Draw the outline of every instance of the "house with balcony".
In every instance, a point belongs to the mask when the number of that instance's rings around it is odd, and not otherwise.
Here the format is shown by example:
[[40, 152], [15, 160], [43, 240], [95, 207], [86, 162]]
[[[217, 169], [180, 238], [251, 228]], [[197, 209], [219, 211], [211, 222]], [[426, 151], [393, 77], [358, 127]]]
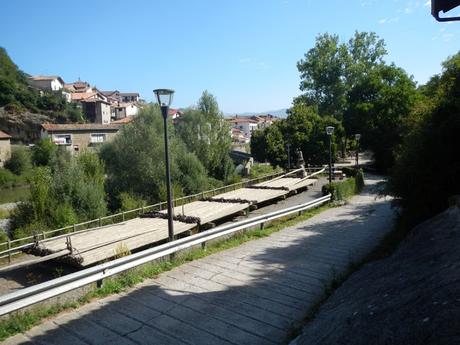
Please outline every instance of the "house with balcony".
[[251, 136], [254, 131], [258, 129], [258, 121], [255, 120], [245, 116], [240, 116], [236, 115], [236, 116], [229, 119], [227, 119], [228, 123], [230, 124], [232, 128], [236, 128], [240, 130], [244, 135], [246, 137], [250, 139]]
[[42, 125], [41, 134], [41, 138], [50, 138], [54, 144], [64, 147], [73, 154], [77, 154], [82, 151], [88, 149], [94, 149], [104, 143], [113, 139], [124, 125], [124, 123], [108, 124], [98, 124], [94, 123], [88, 124], [50, 124], [46, 123]]

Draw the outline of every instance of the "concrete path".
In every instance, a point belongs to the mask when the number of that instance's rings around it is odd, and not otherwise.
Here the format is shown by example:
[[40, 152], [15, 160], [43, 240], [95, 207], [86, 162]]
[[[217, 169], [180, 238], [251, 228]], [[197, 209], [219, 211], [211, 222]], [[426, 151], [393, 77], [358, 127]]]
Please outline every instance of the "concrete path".
[[309, 309], [322, 295], [326, 283], [345, 270], [350, 260], [357, 260], [372, 249], [392, 226], [393, 216], [389, 199], [376, 199], [375, 185], [380, 179], [367, 179], [368, 186], [362, 195], [354, 197], [348, 205], [328, 210], [304, 222], [276, 233], [269, 237], [249, 242], [241, 246], [194, 261], [147, 281], [128, 292], [91, 303], [75, 311], [65, 313], [5, 342], [5, 344], [183, 344], [279, 344], [285, 343], [293, 326], [299, 325]]

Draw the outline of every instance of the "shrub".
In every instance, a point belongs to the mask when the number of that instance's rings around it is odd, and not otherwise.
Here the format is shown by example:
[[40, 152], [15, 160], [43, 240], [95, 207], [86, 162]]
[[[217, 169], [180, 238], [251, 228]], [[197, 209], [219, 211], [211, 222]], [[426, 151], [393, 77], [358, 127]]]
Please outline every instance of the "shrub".
[[344, 174], [348, 177], [355, 177], [357, 172], [356, 168], [350, 167], [342, 167], [341, 169]]
[[6, 168], [15, 174], [18, 175], [24, 174], [30, 170], [32, 165], [31, 162], [31, 158], [30, 151], [24, 147], [16, 147], [12, 152], [11, 158], [5, 162], [5, 168]]
[[33, 147], [32, 152], [32, 160], [35, 166], [44, 166], [48, 165], [53, 155], [57, 148], [56, 145], [54, 145], [50, 139], [42, 139]]
[[359, 170], [354, 178], [349, 178], [344, 181], [338, 182], [334, 182], [330, 184], [327, 184], [322, 187], [322, 195], [332, 194], [332, 200], [344, 200], [355, 194], [357, 194], [361, 192], [364, 186], [364, 178], [363, 171]]
[[135, 209], [140, 208], [147, 205], [147, 202], [141, 198], [137, 196], [127, 192], [122, 192], [119, 197], [121, 206], [120, 211], [127, 211]]
[[17, 181], [17, 177], [9, 170], [1, 168], [0, 169], [0, 189], [3, 188], [10, 188], [14, 186], [16, 181]]

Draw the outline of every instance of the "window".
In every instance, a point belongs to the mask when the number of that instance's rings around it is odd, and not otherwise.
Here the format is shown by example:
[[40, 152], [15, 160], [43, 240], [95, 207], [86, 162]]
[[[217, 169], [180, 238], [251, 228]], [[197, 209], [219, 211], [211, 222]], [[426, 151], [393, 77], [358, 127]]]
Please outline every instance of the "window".
[[98, 143], [103, 143], [105, 140], [106, 135], [105, 134], [97, 133], [95, 134], [91, 134], [90, 144], [91, 143], [95, 144]]
[[72, 143], [71, 135], [69, 134], [56, 134], [58, 135], [53, 135], [53, 142], [57, 145], [71, 145]]

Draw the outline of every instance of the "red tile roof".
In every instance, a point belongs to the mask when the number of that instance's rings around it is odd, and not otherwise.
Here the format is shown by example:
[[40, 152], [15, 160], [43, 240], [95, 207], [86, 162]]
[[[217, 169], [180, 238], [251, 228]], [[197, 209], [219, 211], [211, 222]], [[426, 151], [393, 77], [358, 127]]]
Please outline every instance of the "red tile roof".
[[93, 123], [85, 124], [52, 124], [46, 123], [42, 124], [42, 128], [48, 131], [70, 131], [101, 130], [107, 130], [111, 131], [115, 130], [119, 130], [123, 125], [122, 123], [110, 124], [97, 124]]
[[0, 139], [10, 139], [11, 137], [11, 136], [4, 132], [0, 130]]

